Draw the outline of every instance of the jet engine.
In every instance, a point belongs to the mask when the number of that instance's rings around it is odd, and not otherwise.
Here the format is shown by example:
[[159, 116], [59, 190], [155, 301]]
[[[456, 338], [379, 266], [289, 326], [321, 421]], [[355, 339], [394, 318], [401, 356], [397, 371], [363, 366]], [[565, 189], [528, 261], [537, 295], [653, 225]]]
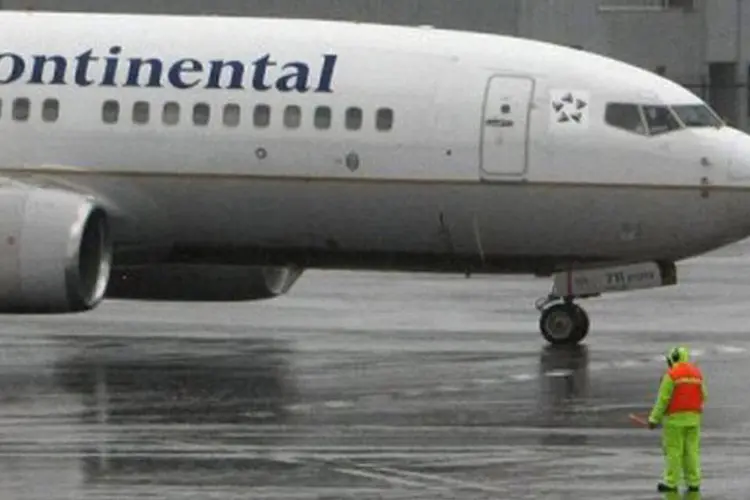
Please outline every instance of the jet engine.
[[109, 278], [112, 254], [107, 214], [94, 200], [79, 194], [58, 190], [11, 185], [0, 188], [0, 313], [64, 313], [85, 311], [95, 308], [104, 297]]
[[176, 301], [223, 301], [227, 302], [269, 299], [286, 293], [302, 274], [303, 269], [294, 266], [272, 267], [224, 265], [208, 264], [166, 264], [122, 267], [114, 268], [107, 292], [107, 297], [125, 299]]

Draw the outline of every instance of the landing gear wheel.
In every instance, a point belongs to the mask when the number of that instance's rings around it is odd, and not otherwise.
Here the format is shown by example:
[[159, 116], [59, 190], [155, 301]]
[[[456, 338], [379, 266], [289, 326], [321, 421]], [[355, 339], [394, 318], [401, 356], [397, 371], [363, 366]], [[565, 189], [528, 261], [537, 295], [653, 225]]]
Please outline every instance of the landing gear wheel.
[[590, 324], [588, 316], [582, 308], [572, 303], [554, 304], [543, 310], [540, 320], [540, 329], [542, 334], [547, 341], [554, 345], [575, 345], [584, 339], [588, 333]]
[[579, 327], [580, 329], [578, 333], [579, 335], [578, 342], [582, 341], [588, 335], [590, 327], [590, 322], [589, 317], [584, 309], [574, 304], [570, 305], [576, 310], [578, 317]]

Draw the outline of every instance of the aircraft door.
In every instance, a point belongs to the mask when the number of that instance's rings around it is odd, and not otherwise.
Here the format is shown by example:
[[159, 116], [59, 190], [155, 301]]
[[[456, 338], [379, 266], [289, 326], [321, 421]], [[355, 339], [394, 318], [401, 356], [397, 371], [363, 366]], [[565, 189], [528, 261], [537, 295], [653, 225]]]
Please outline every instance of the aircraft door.
[[534, 88], [534, 81], [529, 78], [517, 76], [494, 76], [489, 80], [486, 92], [481, 133], [480, 171], [482, 177], [503, 176], [521, 176], [526, 172], [527, 164], [528, 130], [531, 100]]

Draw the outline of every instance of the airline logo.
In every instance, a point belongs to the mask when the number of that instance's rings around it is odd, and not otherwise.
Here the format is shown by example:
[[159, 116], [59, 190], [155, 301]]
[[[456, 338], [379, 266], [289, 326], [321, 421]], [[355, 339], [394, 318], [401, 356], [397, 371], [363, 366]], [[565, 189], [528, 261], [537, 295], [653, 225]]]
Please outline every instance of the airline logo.
[[558, 127], [563, 126], [588, 126], [589, 104], [590, 97], [588, 92], [582, 91], [558, 90], [554, 90], [550, 92], [551, 111], [550, 116], [551, 124]]
[[121, 57], [123, 47], [111, 46], [106, 56], [95, 55], [92, 48], [74, 57], [58, 55], [24, 55], [12, 52], [0, 52], [0, 85], [19, 83], [42, 85], [64, 85], [137, 88], [162, 88], [189, 89], [193, 88], [268, 91], [288, 93], [332, 93], [338, 56], [334, 54], [323, 54], [318, 61], [279, 61], [269, 53], [250, 61], [217, 59], [203, 61], [189, 57], [168, 61], [155, 57]]

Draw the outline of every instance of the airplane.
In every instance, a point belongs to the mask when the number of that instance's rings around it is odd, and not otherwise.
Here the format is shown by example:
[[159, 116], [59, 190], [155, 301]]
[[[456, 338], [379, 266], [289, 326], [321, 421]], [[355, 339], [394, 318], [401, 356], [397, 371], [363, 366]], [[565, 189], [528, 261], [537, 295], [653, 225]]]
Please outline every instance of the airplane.
[[588, 335], [591, 320], [577, 301], [609, 293], [676, 285], [678, 262], [750, 236], [750, 136], [728, 125], [698, 96], [662, 76], [609, 57], [536, 40], [433, 28], [305, 19], [3, 11], [0, 62], [0, 209], [0, 311], [7, 314], [61, 314], [91, 311], [105, 299], [237, 301], [270, 299], [287, 293], [306, 268], [552, 277], [552, 290], [538, 301], [540, 333], [551, 344], [578, 344]]

